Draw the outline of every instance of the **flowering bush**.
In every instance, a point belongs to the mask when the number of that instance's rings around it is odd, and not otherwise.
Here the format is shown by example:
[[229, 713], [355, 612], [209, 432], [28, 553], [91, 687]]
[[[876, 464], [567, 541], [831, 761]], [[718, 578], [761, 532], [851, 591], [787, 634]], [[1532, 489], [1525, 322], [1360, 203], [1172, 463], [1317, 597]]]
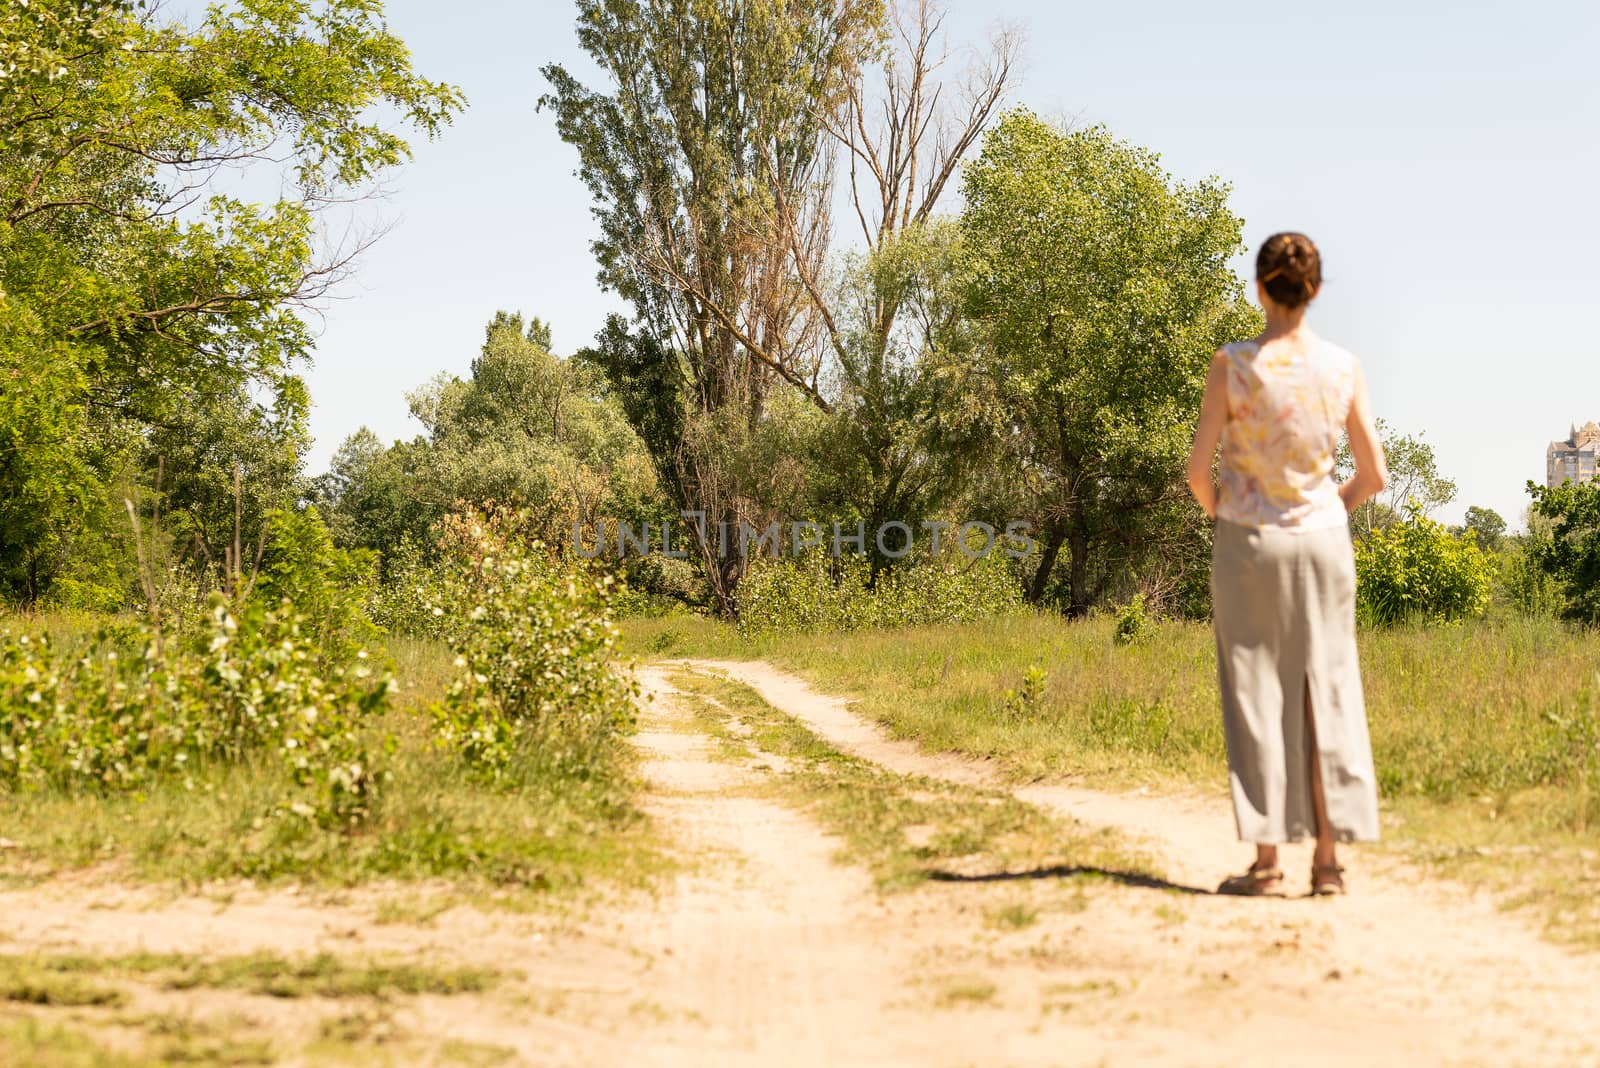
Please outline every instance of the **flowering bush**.
[[440, 739], [490, 776], [504, 776], [519, 755], [579, 775], [600, 774], [611, 766], [616, 739], [634, 722], [634, 683], [611, 667], [620, 634], [613, 622], [614, 578], [574, 563], [553, 560], [541, 543], [523, 536], [521, 514], [501, 509], [489, 514], [470, 513], [448, 516], [439, 527], [444, 558], [436, 615], [447, 621], [460, 672], [437, 711]]
[[315, 629], [289, 601], [270, 608], [252, 600], [240, 605], [214, 593], [207, 625], [192, 636], [167, 639], [147, 620], [102, 629], [87, 651], [69, 657], [43, 637], [25, 634], [0, 636], [0, 789], [14, 792], [47, 789], [113, 791], [138, 789], [163, 776], [189, 781], [202, 764], [267, 757], [280, 763], [293, 786], [282, 810], [332, 825], [354, 826], [372, 813], [379, 776], [371, 769], [360, 727], [384, 707], [392, 684], [388, 676], [369, 667], [363, 650], [348, 664], [325, 663]]
[[193, 788], [203, 767], [264, 760], [282, 772], [285, 789], [277, 813], [331, 827], [352, 828], [372, 815], [382, 777], [367, 754], [368, 727], [386, 707], [394, 684], [386, 671], [374, 667], [367, 649], [379, 634], [361, 610], [372, 575], [371, 555], [335, 549], [315, 509], [274, 513], [258, 574], [225, 576], [230, 593], [201, 593], [207, 575], [178, 569], [147, 582], [148, 598], [134, 614], [101, 624], [82, 648], [58, 649], [41, 635], [0, 632], [0, 791], [138, 791], [165, 779]]

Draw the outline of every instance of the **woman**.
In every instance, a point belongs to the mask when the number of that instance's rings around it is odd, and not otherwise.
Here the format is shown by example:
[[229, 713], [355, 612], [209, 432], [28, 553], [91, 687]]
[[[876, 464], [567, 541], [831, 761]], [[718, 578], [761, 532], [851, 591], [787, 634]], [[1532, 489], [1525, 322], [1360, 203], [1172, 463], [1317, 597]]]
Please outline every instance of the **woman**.
[[[1206, 513], [1216, 519], [1211, 586], [1231, 790], [1240, 839], [1256, 845], [1256, 859], [1245, 873], [1224, 881], [1219, 892], [1253, 895], [1282, 893], [1277, 845], [1315, 834], [1311, 892], [1321, 896], [1345, 891], [1335, 842], [1376, 839], [1378, 828], [1376, 787], [1357, 660], [1354, 611], [1355, 574], [1346, 514], [1385, 486], [1387, 473], [1359, 363], [1350, 353], [1316, 336], [1305, 323], [1306, 309], [1321, 287], [1319, 250], [1303, 233], [1278, 233], [1267, 240], [1257, 256], [1257, 291], [1267, 322], [1256, 339], [1224, 346], [1212, 359], [1188, 471], [1189, 486]], [[1347, 431], [1357, 473], [1341, 486], [1332, 477], [1340, 431]], [[1212, 462], [1220, 444], [1219, 485], [1212, 484]]]

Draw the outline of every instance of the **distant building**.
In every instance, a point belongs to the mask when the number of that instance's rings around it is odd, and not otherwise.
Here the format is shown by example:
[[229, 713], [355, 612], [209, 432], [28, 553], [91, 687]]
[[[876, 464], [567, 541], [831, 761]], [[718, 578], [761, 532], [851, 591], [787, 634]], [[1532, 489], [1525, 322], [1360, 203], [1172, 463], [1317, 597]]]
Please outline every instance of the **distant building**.
[[1569, 480], [1576, 485], [1593, 481], [1597, 473], [1597, 456], [1600, 452], [1600, 426], [1592, 421], [1580, 427], [1572, 427], [1567, 440], [1551, 442], [1547, 449], [1547, 486], [1556, 487]]

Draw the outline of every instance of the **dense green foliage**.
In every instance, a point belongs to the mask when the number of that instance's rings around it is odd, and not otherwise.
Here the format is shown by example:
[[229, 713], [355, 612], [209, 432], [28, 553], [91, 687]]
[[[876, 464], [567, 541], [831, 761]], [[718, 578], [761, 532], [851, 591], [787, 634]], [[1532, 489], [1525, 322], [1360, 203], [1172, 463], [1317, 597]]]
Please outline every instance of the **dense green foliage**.
[[1482, 551], [1472, 534], [1455, 534], [1426, 516], [1416, 504], [1408, 507], [1405, 517], [1366, 533], [1355, 544], [1358, 618], [1370, 624], [1384, 626], [1407, 622], [1446, 623], [1479, 616], [1488, 608], [1495, 571], [1494, 559]]
[[1022, 609], [1021, 590], [1010, 561], [999, 550], [971, 560], [951, 550], [874, 574], [866, 557], [846, 554], [834, 560], [818, 549], [794, 558], [755, 560], [739, 591], [739, 628], [750, 635], [797, 632], [842, 631], [955, 623], [1007, 616]]
[[1172, 182], [1153, 153], [1118, 140], [1102, 127], [1068, 131], [1021, 109], [1002, 118], [965, 174], [962, 227], [972, 278], [971, 313], [989, 336], [974, 352], [959, 400], [968, 418], [990, 431], [990, 449], [1001, 456], [1019, 517], [1034, 521], [1042, 549], [1027, 592], [1036, 603], [1046, 597], [1061, 550], [1069, 556], [1063, 604], [1082, 615], [1111, 584], [1117, 554], [1143, 565], [1153, 557], [1179, 558], [1203, 572], [1207, 547], [1183, 486], [1182, 471], [1211, 355], [1222, 343], [1255, 333], [1259, 320], [1227, 262], [1241, 250], [1241, 221], [1226, 208], [1227, 187], [1214, 179], [1191, 185]]
[[204, 620], [167, 634], [148, 616], [104, 628], [83, 648], [56, 646], [42, 636], [20, 633], [0, 640], [0, 791], [119, 791], [146, 789], [171, 780], [190, 784], [212, 766], [267, 759], [283, 773], [284, 792], [271, 814], [304, 817], [328, 825], [354, 827], [372, 816], [382, 772], [374, 768], [364, 729], [384, 710], [393, 681], [348, 634], [348, 622], [360, 601], [324, 586], [324, 576], [296, 570], [287, 555], [275, 569], [272, 591], [287, 594], [323, 587], [322, 594], [305, 597], [310, 614], [288, 599], [255, 594], [233, 599], [215, 592]]
[[603, 775], [614, 763], [615, 743], [634, 720], [634, 684], [611, 668], [618, 634], [611, 618], [612, 576], [559, 565], [526, 532], [534, 522], [528, 513], [502, 510], [489, 515], [470, 513], [448, 517], [441, 529], [446, 565], [439, 591], [441, 615], [448, 615], [459, 671], [436, 715], [440, 742], [492, 778], [500, 776], [519, 756], [567, 775]]
[[391, 581], [395, 564], [420, 550], [430, 558], [434, 525], [458, 507], [490, 508], [498, 504], [523, 510], [531, 535], [551, 546], [570, 545], [575, 525], [591, 531], [602, 518], [638, 522], [662, 510], [649, 458], [595, 369], [581, 362], [557, 357], [548, 351], [548, 330], [538, 318], [525, 324], [521, 316], [501, 312], [488, 324], [485, 341], [467, 379], [443, 375], [409, 394], [411, 412], [428, 433], [386, 448], [365, 428], [345, 441], [315, 488], [340, 543], [379, 550]]
[[[181, 570], [159, 587], [151, 608], [91, 628], [79, 619], [0, 637], [0, 803], [12, 813], [7, 834], [79, 862], [111, 855], [114, 843], [162, 874], [300, 878], [447, 875], [542, 887], [623, 858], [617, 836], [633, 823], [618, 740], [633, 718], [632, 686], [614, 670], [609, 576], [575, 572], [519, 536], [527, 516], [451, 516], [440, 526], [446, 542], [414, 598], [426, 604], [426, 628], [451, 635], [455, 651], [389, 638], [391, 650], [369, 652], [364, 643], [380, 635], [362, 609], [378, 599], [370, 553], [334, 547], [315, 510], [274, 516], [258, 574], [233, 575], [226, 591], [202, 595]], [[29, 819], [9, 806], [24, 798]]]
[[1529, 481], [1527, 490], [1533, 498], [1529, 524], [1536, 517], [1544, 521], [1542, 535], [1533, 539], [1529, 547], [1530, 558], [1540, 571], [1556, 583], [1560, 592], [1562, 616], [1588, 624], [1600, 623], [1600, 483], [1575, 484], [1569, 481], [1558, 487], [1543, 487]]
[[[373, 0], [245, 0], [213, 7], [192, 26], [151, 5], [35, 0], [9, 8], [0, 25], [5, 88], [0, 93], [0, 483], [0, 595], [30, 602], [49, 595], [59, 578], [77, 582], [68, 591], [92, 603], [126, 599], [132, 569], [121, 520], [124, 497], [171, 491], [170, 509], [186, 518], [173, 528], [184, 551], [219, 561], [233, 536], [235, 507], [242, 504], [246, 541], [255, 543], [267, 510], [294, 504], [308, 401], [297, 371], [309, 352], [311, 333], [296, 311], [347, 271], [349, 254], [319, 260], [314, 248], [319, 207], [367, 186], [408, 156], [395, 124], [433, 136], [461, 106], [457, 91], [419, 78]], [[211, 179], [248, 161], [279, 160], [286, 194], [271, 204], [250, 203], [217, 191]]]

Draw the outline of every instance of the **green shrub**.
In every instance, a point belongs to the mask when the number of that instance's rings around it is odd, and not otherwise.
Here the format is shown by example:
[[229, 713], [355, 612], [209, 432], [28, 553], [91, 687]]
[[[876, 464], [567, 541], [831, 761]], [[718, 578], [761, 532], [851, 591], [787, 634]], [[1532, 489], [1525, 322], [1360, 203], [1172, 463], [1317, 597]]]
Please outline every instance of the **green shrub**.
[[203, 592], [207, 574], [179, 568], [147, 579], [145, 602], [131, 615], [103, 623], [68, 648], [37, 634], [0, 633], [0, 791], [120, 792], [142, 790], [165, 780], [192, 787], [206, 766], [265, 760], [285, 776], [278, 814], [348, 828], [372, 816], [381, 777], [367, 753], [367, 729], [386, 706], [393, 683], [388, 673], [373, 666], [367, 650], [379, 635], [361, 607], [373, 580], [371, 555], [335, 549], [316, 511], [274, 513], [258, 574], [230, 576], [233, 594]]
[[447, 633], [446, 614], [441, 604], [443, 598], [441, 565], [428, 559], [421, 546], [407, 536], [384, 560], [384, 578], [372, 590], [367, 601], [367, 612], [372, 621], [388, 633], [412, 638], [444, 639]]
[[362, 650], [376, 646], [381, 633], [366, 613], [366, 605], [377, 583], [377, 557], [371, 550], [337, 548], [315, 506], [297, 512], [274, 510], [268, 514], [270, 537], [250, 593], [252, 601], [272, 607], [286, 601], [292, 603], [317, 645], [322, 662], [330, 664], [347, 664]]
[[1564, 604], [1562, 587], [1556, 578], [1541, 567], [1534, 545], [1527, 538], [1507, 539], [1499, 553], [1495, 599], [1522, 615], [1537, 618], [1554, 618], [1561, 614]]
[[565, 774], [601, 775], [613, 768], [617, 738], [634, 723], [635, 684], [611, 666], [619, 636], [610, 602], [618, 586], [613, 578], [576, 562], [556, 562], [541, 543], [522, 536], [522, 514], [501, 510], [488, 515], [472, 513], [447, 517], [440, 525], [444, 557], [439, 613], [449, 626], [460, 672], [437, 711], [440, 741], [492, 777], [502, 777], [520, 755]]
[[1022, 677], [1021, 690], [1008, 688], [1002, 693], [1001, 706], [1011, 718], [1023, 718], [1036, 713], [1040, 708], [1048, 682], [1048, 672], [1042, 665], [1034, 664], [1024, 670]]
[[1528, 490], [1534, 499], [1529, 522], [1533, 526], [1535, 517], [1547, 521], [1548, 531], [1532, 538], [1529, 548], [1531, 562], [1559, 586], [1561, 599], [1561, 615], [1588, 624], [1600, 623], [1600, 483], [1575, 484], [1568, 482], [1558, 487], [1544, 487], [1528, 482]]
[[25, 634], [0, 636], [0, 790], [125, 791], [140, 789], [159, 779], [188, 781], [207, 763], [266, 758], [281, 766], [293, 788], [286, 791], [281, 810], [326, 824], [354, 825], [372, 813], [378, 778], [367, 756], [360, 728], [384, 708], [392, 681], [370, 668], [362, 651], [347, 665], [325, 662], [315, 629], [288, 601], [271, 608], [252, 600], [238, 606], [214, 593], [208, 627], [191, 636], [167, 638], [145, 619], [102, 630], [87, 651], [61, 653], [44, 637]]
[[1481, 616], [1487, 607], [1495, 569], [1494, 560], [1482, 552], [1473, 534], [1453, 535], [1442, 525], [1427, 518], [1416, 507], [1409, 507], [1406, 516], [1385, 528], [1376, 529], [1363, 536], [1355, 545], [1358, 617], [1367, 624], [1383, 626], [1405, 622], [1444, 623]]
[[1152, 622], [1147, 611], [1147, 602], [1145, 594], [1141, 592], [1134, 595], [1117, 613], [1117, 623], [1113, 638], [1117, 644], [1131, 644], [1148, 636], [1152, 629]]
[[833, 559], [819, 549], [792, 558], [756, 558], [738, 588], [739, 626], [748, 634], [841, 631], [970, 622], [1015, 612], [1023, 606], [1022, 589], [1004, 554], [995, 551], [975, 560], [956, 553], [924, 558], [881, 572], [873, 582], [869, 562], [863, 556], [849, 555]]

